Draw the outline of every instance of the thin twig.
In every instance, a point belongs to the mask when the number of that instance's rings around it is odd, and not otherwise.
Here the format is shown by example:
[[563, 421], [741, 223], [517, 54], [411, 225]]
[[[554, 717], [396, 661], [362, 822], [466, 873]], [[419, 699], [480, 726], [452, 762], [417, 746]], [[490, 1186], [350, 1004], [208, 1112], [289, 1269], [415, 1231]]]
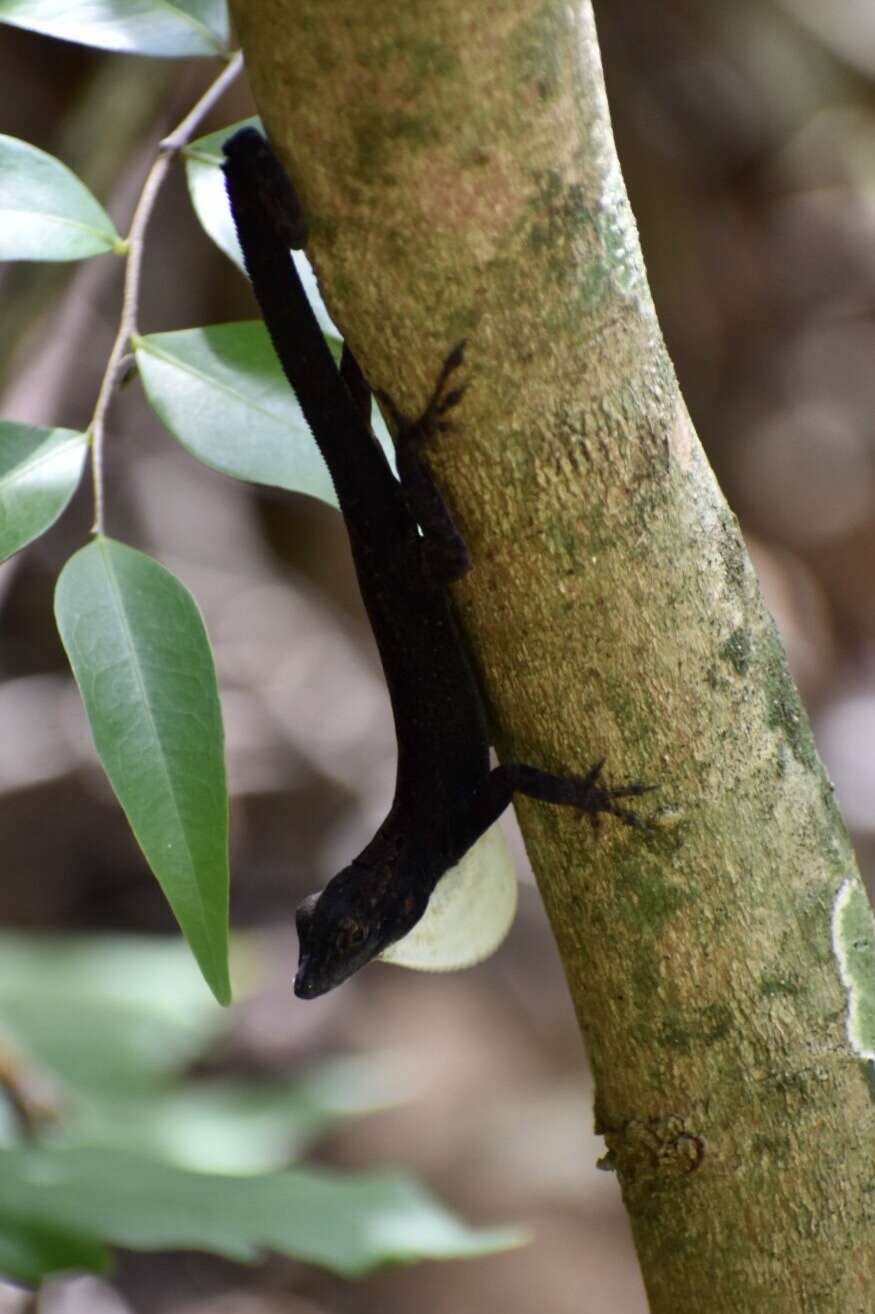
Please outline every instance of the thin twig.
[[100, 535], [104, 529], [104, 452], [106, 415], [118, 381], [125, 354], [136, 327], [145, 231], [158, 194], [171, 164], [192, 133], [238, 75], [243, 65], [242, 52], [237, 52], [177, 127], [161, 141], [158, 154], [146, 178], [135, 207], [126, 241], [126, 266], [121, 310], [117, 332], [108, 358], [88, 432], [90, 438], [95, 512], [93, 532]]

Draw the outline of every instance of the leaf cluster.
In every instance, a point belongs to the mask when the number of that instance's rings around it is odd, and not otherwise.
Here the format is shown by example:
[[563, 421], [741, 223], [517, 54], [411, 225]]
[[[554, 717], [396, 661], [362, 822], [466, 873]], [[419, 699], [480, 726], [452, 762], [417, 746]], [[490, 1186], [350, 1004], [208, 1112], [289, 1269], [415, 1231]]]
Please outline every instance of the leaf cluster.
[[[37, 938], [7, 934], [0, 938], [0, 1072], [7, 1087], [16, 1084], [32, 1118], [32, 1142], [21, 1144], [12, 1121], [0, 1119], [0, 1272], [21, 1282], [35, 1282], [48, 1272], [69, 1267], [106, 1269], [108, 1244], [143, 1250], [196, 1247], [249, 1263], [269, 1249], [322, 1265], [348, 1277], [388, 1263], [483, 1253], [514, 1241], [510, 1231], [471, 1230], [452, 1217], [416, 1185], [396, 1172], [343, 1175], [328, 1170], [286, 1166], [338, 1120], [384, 1107], [405, 1093], [386, 1060], [328, 1060], [298, 1076], [255, 1079], [192, 1075], [192, 1066], [229, 1045], [228, 1015], [215, 1005], [179, 940]], [[266, 966], [254, 947], [242, 947], [250, 986], [256, 985]]]
[[[182, 156], [195, 213], [209, 237], [242, 269], [220, 170], [221, 144], [240, 124], [192, 140], [193, 132], [242, 64], [228, 45], [228, 21], [223, 0], [0, 0], [0, 21], [113, 51], [165, 56], [219, 56], [223, 72], [157, 151], [126, 235], [120, 234], [100, 202], [63, 162], [23, 141], [0, 135], [0, 260], [121, 260], [127, 273], [119, 329], [90, 424], [84, 431], [0, 419], [0, 561], [26, 548], [62, 516], [90, 464], [95, 504], [94, 535], [67, 561], [56, 584], [55, 614], [102, 766], [215, 1000], [230, 1002], [228, 812], [221, 709], [211, 648], [197, 604], [183, 584], [156, 559], [103, 533], [103, 450], [110, 402], [132, 358], [149, 402], [166, 428], [194, 458], [227, 475], [335, 501], [331, 481], [259, 321], [138, 333], [136, 320], [142, 245], [153, 200], [174, 157]], [[187, 1068], [224, 1030], [223, 1016], [176, 946], [120, 941], [32, 941], [6, 936], [0, 945], [0, 1084], [7, 1096], [7, 1124], [0, 1103], [0, 1272], [26, 1282], [63, 1267], [103, 1267], [108, 1244], [139, 1248], [202, 1247], [246, 1262], [273, 1248], [353, 1276], [390, 1261], [482, 1253], [514, 1243], [510, 1233], [467, 1230], [407, 1179], [390, 1173], [349, 1177], [284, 1165], [333, 1119], [386, 1100], [372, 1069], [346, 1063], [292, 1082], [192, 1081]], [[333, 351], [340, 343], [304, 256], [295, 254], [302, 277]], [[387, 430], [375, 415], [375, 430], [389, 453]]]
[[[98, 754], [135, 835], [217, 1000], [228, 1003], [228, 816], [220, 703], [209, 641], [195, 601], [173, 574], [143, 553], [109, 538], [99, 531], [67, 564], [58, 580], [55, 609], [58, 627], [84, 702]], [[278, 364], [261, 320], [142, 335], [132, 331], [127, 342], [151, 405], [171, 434], [196, 458], [232, 477], [301, 492], [335, 503], [331, 479]], [[0, 258], [72, 260], [103, 252], [128, 259], [129, 247], [97, 200], [61, 162], [22, 141], [0, 135]], [[76, 491], [95, 446], [94, 426], [83, 432], [0, 419], [0, 561], [25, 547], [54, 525]], [[234, 124], [182, 148], [193, 206], [207, 233], [242, 268], [221, 174], [221, 141], [240, 125]], [[333, 345], [340, 345], [304, 256], [295, 255]]]

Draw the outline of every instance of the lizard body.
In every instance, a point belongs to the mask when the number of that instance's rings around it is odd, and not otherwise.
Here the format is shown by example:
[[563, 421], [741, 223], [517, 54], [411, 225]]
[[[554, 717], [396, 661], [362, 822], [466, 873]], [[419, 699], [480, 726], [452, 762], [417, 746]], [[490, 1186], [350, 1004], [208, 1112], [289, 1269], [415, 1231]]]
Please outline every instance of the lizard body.
[[583, 777], [557, 775], [516, 762], [490, 769], [488, 733], [481, 695], [456, 622], [447, 586], [469, 567], [467, 549], [423, 460], [423, 445], [452, 424], [447, 418], [465, 389], [451, 385], [465, 354], [461, 343], [447, 356], [428, 405], [418, 420], [410, 421], [384, 396], [377, 394], [394, 423], [400, 480], [395, 478], [370, 428], [370, 389], [346, 347], [338, 371], [299, 280], [288, 247], [303, 247], [307, 229], [294, 190], [267, 142], [255, 129], [242, 129], [224, 144], [226, 185], [247, 269], [277, 355], [328, 467], [346, 525], [362, 597], [376, 640], [390, 696], [398, 746], [396, 791], [390, 811], [368, 846], [321, 891], [305, 900], [296, 913], [301, 955], [294, 990], [299, 997], [314, 998], [341, 983], [417, 924], [439, 879], [501, 814], [516, 790], [545, 801], [576, 807], [594, 819], [607, 812], [642, 830], [645, 824], [616, 800], [643, 793], [649, 786], [633, 783], [614, 790], [599, 784], [600, 762]]

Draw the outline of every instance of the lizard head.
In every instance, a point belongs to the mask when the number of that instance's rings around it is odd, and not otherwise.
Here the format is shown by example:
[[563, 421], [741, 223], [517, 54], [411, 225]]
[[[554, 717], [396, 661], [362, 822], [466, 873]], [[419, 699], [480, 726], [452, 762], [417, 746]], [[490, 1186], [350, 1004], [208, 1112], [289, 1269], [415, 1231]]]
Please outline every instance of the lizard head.
[[300, 998], [314, 998], [340, 985], [392, 943], [404, 936], [422, 916], [428, 903], [428, 894], [407, 890], [399, 893], [379, 868], [364, 871], [353, 864], [332, 879], [323, 891], [308, 896], [297, 909], [296, 921], [300, 950], [299, 964], [294, 985], [295, 994]]

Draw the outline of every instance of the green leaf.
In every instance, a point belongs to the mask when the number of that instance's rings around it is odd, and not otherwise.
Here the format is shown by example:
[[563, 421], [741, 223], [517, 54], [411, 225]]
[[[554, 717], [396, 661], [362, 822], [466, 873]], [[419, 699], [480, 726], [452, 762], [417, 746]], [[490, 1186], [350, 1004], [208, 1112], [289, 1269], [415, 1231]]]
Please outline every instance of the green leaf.
[[[41, 1143], [66, 1147], [99, 1146], [133, 1151], [196, 1171], [242, 1173], [274, 1170], [299, 1157], [317, 1136], [346, 1117], [386, 1107], [400, 1091], [379, 1073], [376, 1062], [344, 1063], [343, 1074], [352, 1084], [341, 1110], [318, 1098], [305, 1079], [247, 1081], [199, 1080], [148, 1091], [138, 1096], [97, 1091], [64, 1102], [63, 1120], [42, 1132]], [[321, 1074], [326, 1085], [330, 1080], [330, 1071]]]
[[258, 321], [149, 335], [136, 341], [137, 360], [147, 397], [164, 424], [192, 454], [213, 468], [237, 478], [304, 492], [336, 506], [336, 499], [328, 471], [277, 360], [264, 325]]
[[[193, 207], [205, 231], [221, 250], [243, 271], [244, 263], [229, 205], [221, 168], [223, 143], [242, 127], [261, 127], [260, 119], [252, 117], [197, 139], [184, 148], [188, 188]], [[326, 335], [340, 343], [341, 337], [324, 304], [312, 267], [302, 251], [294, 251], [293, 257], [306, 292], [321, 328]]]
[[[351, 1278], [386, 1264], [484, 1255], [520, 1243], [521, 1235], [508, 1229], [478, 1230], [463, 1225], [407, 1178], [397, 1174], [338, 1175], [327, 1171], [297, 1169], [260, 1176], [224, 1176], [189, 1172], [133, 1154], [97, 1149], [67, 1150], [16, 1149], [0, 1151], [0, 1229], [21, 1233], [25, 1224], [137, 1250], [200, 1249], [243, 1262], [257, 1261], [266, 1250], [291, 1255]], [[31, 1271], [16, 1276], [34, 1282], [44, 1275], [36, 1253]]]
[[228, 45], [229, 29], [225, 0], [63, 0], [0, 0], [0, 21], [47, 35], [104, 49], [149, 55], [177, 57], [223, 53]]
[[107, 1269], [109, 1257], [103, 1244], [89, 1237], [83, 1237], [70, 1231], [59, 1231], [42, 1228], [30, 1221], [20, 1224], [13, 1220], [4, 1219], [0, 1234], [0, 1273], [6, 1279], [35, 1285], [44, 1274], [73, 1269], [102, 1272]]
[[[33, 1001], [33, 1012], [48, 1011], [48, 1001], [70, 1000], [73, 1008], [87, 1007], [91, 999], [101, 1006], [109, 1002], [130, 1011], [130, 1048], [145, 1048], [142, 1056], [134, 1060], [133, 1072], [139, 1082], [146, 1070], [175, 1071], [209, 1043], [223, 1020], [184, 943], [176, 937], [125, 935], [105, 936], [29, 935], [6, 932], [0, 938], [0, 1009]], [[136, 1033], [142, 1016], [148, 1015], [160, 1029], [155, 1042], [144, 1045]], [[101, 1083], [111, 1081], [108, 1071], [119, 1064], [119, 1055], [103, 1054], [97, 1080]], [[97, 1058], [100, 1034], [87, 1039], [84, 1034], [76, 1040], [76, 1048], [89, 1047]], [[60, 1034], [60, 1029], [45, 1021], [46, 1035], [55, 1035], [64, 1055], [72, 1049]], [[55, 1065], [55, 1048], [43, 1058]], [[121, 1057], [121, 1068], [128, 1067], [128, 1060]]]
[[124, 252], [124, 244], [107, 213], [85, 185], [61, 161], [24, 141], [0, 133], [0, 259], [56, 261], [74, 260], [108, 251]]
[[59, 578], [55, 600], [56, 621], [86, 707], [97, 751], [139, 843], [174, 912], [208, 984], [221, 1004], [229, 1002], [228, 953], [228, 820], [221, 716], [213, 661], [202, 619], [190, 594], [168, 571], [145, 555], [102, 536], [68, 560]]
[[[330, 476], [297, 402], [283, 374], [264, 325], [260, 320], [148, 335], [134, 339], [138, 367], [149, 402], [168, 429], [191, 454], [209, 466], [235, 478], [309, 494], [333, 506], [338, 506]], [[375, 432], [394, 470], [394, 447], [381, 417], [375, 416]]]
[[84, 433], [62, 428], [45, 428], [0, 420], [0, 560], [4, 560], [46, 531], [62, 514], [79, 483], [87, 449], [87, 437]]
[[432, 971], [460, 970], [478, 964], [497, 950], [511, 927], [517, 908], [517, 876], [502, 827], [497, 822], [485, 832], [459, 862], [441, 878], [432, 894], [425, 914], [411, 931], [380, 954], [381, 960], [417, 970]]
[[103, 1268], [108, 1244], [145, 1250], [198, 1247], [248, 1262], [273, 1249], [352, 1276], [387, 1263], [488, 1253], [522, 1239], [508, 1230], [474, 1231], [459, 1223], [405, 1177], [381, 1175], [347, 1178], [336, 1173], [285, 1169], [288, 1156], [337, 1119], [386, 1105], [403, 1091], [386, 1057], [327, 1061], [292, 1080], [187, 1079], [180, 1068], [229, 1031], [229, 1019], [210, 1000], [180, 942], [163, 937], [49, 937], [0, 934], [0, 1036], [5, 1060], [28, 1078], [26, 1089], [56, 1105], [58, 1121], [41, 1125], [39, 1144], [0, 1146], [0, 1272], [29, 1283], [64, 1267]]
[[[0, 937], [0, 955], [22, 969], [17, 978], [6, 972], [0, 986], [0, 1034], [33, 1065], [51, 1071], [59, 1080], [83, 1094], [116, 1097], [139, 1095], [164, 1087], [220, 1033], [222, 1016], [191, 962], [191, 957], [181, 940], [167, 946], [185, 951], [189, 973], [178, 970], [171, 954], [147, 953], [145, 941], [134, 937], [119, 937], [115, 983], [91, 976], [84, 954], [91, 940], [82, 944], [48, 936], [44, 945], [25, 940], [20, 946], [13, 937]], [[168, 982], [158, 964], [162, 961], [171, 968], [170, 980], [180, 984], [180, 1009], [169, 1011], [160, 997]], [[142, 971], [142, 995], [138, 998], [126, 989], [132, 970]], [[36, 979], [41, 967], [45, 967], [45, 980]], [[186, 1003], [191, 1007], [187, 1017], [181, 1013]]]
[[[0, 1051], [12, 1068], [31, 1075], [32, 1088], [49, 1092], [60, 1116], [41, 1128], [41, 1144], [62, 1147], [103, 1146], [135, 1151], [198, 1171], [253, 1172], [283, 1168], [327, 1128], [344, 1119], [397, 1103], [408, 1091], [402, 1076], [386, 1056], [326, 1061], [291, 1079], [190, 1078], [188, 1068], [229, 1034], [229, 1015], [217, 1006], [180, 938], [158, 936], [80, 937], [0, 934]], [[236, 965], [255, 989], [273, 969], [254, 938], [236, 944]], [[16, 1139], [14, 1121], [4, 1129], [0, 1116], [0, 1139], [8, 1145]]]
[[222, 146], [225, 140], [243, 127], [261, 128], [260, 119], [254, 116], [194, 140], [183, 148], [188, 189], [193, 208], [206, 233], [220, 249], [242, 272], [244, 263], [229, 205], [222, 170]]

